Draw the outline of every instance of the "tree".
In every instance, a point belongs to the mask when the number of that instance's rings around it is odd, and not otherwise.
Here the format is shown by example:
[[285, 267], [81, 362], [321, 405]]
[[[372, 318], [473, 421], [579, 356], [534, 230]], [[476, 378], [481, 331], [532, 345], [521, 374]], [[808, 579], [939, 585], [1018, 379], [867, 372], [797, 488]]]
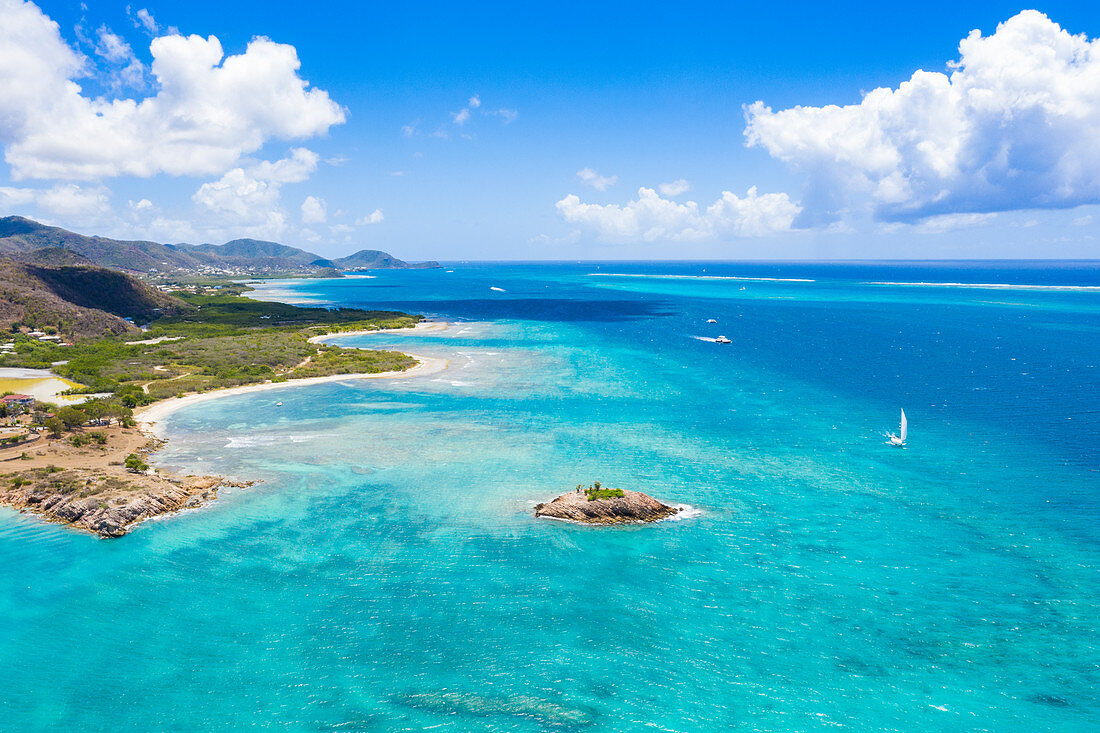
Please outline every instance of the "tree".
[[57, 418], [61, 420], [67, 428], [72, 428], [81, 426], [87, 421], [88, 417], [84, 412], [71, 406], [63, 406], [58, 409], [56, 413]]
[[63, 421], [56, 417], [45, 418], [43, 425], [50, 433], [51, 437], [58, 438], [64, 433], [65, 425]]

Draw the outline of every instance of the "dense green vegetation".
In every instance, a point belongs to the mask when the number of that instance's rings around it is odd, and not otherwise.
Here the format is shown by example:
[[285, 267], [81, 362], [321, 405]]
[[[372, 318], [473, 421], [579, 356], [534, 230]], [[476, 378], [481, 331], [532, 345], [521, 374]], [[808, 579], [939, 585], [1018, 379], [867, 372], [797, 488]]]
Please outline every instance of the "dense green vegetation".
[[594, 501], [600, 499], [620, 498], [624, 496], [623, 490], [615, 488], [602, 488], [600, 481], [595, 481], [591, 486], [585, 487], [579, 483], [577, 487], [578, 491], [584, 491], [588, 501]]
[[310, 343], [308, 338], [336, 331], [412, 327], [421, 317], [390, 311], [312, 308], [256, 301], [223, 291], [215, 295], [175, 293], [188, 307], [153, 320], [140, 340], [166, 339], [157, 343], [135, 343], [116, 336], [84, 341], [65, 347], [19, 335], [13, 336], [16, 352], [0, 357], [0, 366], [52, 368], [54, 372], [84, 386], [79, 391], [88, 393], [109, 392], [114, 394], [108, 401], [128, 408], [180, 394], [273, 380], [406, 369], [416, 362], [400, 352], [340, 348]]

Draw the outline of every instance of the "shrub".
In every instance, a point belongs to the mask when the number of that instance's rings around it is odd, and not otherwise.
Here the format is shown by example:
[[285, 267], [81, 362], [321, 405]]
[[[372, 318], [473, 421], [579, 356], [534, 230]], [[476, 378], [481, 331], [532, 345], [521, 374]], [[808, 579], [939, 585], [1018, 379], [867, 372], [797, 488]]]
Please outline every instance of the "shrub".
[[594, 501], [600, 499], [620, 498], [624, 496], [623, 490], [615, 488], [601, 488], [601, 483], [597, 480], [593, 485], [584, 490], [588, 501]]
[[107, 441], [107, 436], [105, 432], [101, 431], [92, 431], [87, 434], [87, 438], [93, 441], [99, 445], [104, 445]]
[[131, 454], [126, 457], [124, 466], [130, 471], [137, 473], [143, 473], [148, 470], [149, 466], [136, 454]]

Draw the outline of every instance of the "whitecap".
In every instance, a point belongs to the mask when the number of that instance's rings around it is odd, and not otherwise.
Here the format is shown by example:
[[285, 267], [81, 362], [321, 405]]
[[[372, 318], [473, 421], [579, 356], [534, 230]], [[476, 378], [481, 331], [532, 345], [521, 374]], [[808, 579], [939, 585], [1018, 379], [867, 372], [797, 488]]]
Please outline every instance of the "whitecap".
[[685, 504], [673, 504], [672, 507], [679, 509], [677, 513], [660, 521], [680, 521], [686, 519], [691, 519], [699, 517], [703, 514], [702, 510], [691, 505]]

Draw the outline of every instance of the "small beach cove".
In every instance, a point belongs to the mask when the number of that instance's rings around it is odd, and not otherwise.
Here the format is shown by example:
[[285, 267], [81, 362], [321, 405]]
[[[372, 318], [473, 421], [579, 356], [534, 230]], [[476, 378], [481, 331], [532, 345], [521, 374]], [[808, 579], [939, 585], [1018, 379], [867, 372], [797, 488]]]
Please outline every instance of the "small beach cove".
[[[135, 410], [134, 419], [152, 435], [158, 435], [158, 425], [179, 410], [201, 403], [221, 398], [252, 393], [303, 387], [350, 380], [409, 379], [437, 374], [449, 368], [449, 361], [445, 358], [422, 356], [402, 351], [418, 363], [406, 370], [389, 372], [338, 374], [239, 386], [167, 399]], [[339, 331], [311, 337], [310, 343], [325, 343], [338, 337], [371, 336], [397, 333], [405, 336], [444, 332], [451, 324], [440, 321], [423, 321], [408, 329], [386, 329]]]
[[[127, 430], [122, 426], [109, 426], [99, 432], [102, 444], [91, 448], [69, 445], [69, 441], [45, 440], [31, 432], [32, 439], [0, 452], [0, 461], [20, 470], [10, 489], [0, 489], [0, 503], [107, 538], [126, 534], [143, 521], [183, 510], [200, 507], [217, 498], [217, 488], [224, 486], [245, 487], [255, 482], [248, 479], [232, 479], [218, 475], [198, 475], [151, 469], [136, 477], [127, 467], [134, 456], [154, 462], [151, 456], [164, 445], [163, 431], [157, 428], [170, 414], [195, 404], [254, 392], [305, 387], [351, 380], [415, 378], [438, 373], [448, 368], [446, 358], [406, 356], [416, 362], [411, 368], [395, 371], [337, 374], [267, 382], [220, 389], [165, 399], [134, 410], [135, 429]], [[51, 379], [64, 385], [71, 384], [44, 370], [11, 370], [18, 379], [50, 383]], [[445, 330], [448, 324], [435, 322], [412, 329], [381, 329], [353, 331], [358, 336], [379, 332], [415, 331], [420, 333]], [[73, 487], [82, 482], [86, 486], [98, 485], [94, 499], [84, 499], [71, 493]], [[154, 345], [165, 339], [151, 339], [144, 345]], [[319, 335], [313, 343], [321, 343], [328, 337]]]

